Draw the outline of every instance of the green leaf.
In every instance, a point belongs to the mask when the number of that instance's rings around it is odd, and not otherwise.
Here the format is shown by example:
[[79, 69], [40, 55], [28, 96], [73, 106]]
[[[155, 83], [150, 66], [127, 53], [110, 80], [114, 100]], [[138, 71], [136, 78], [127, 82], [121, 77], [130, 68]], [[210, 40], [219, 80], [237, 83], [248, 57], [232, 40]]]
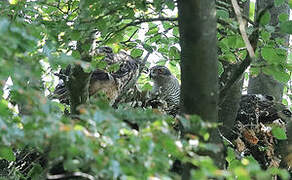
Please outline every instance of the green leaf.
[[224, 71], [224, 69], [222, 64], [219, 60], [218, 65], [218, 73], [220, 77], [221, 75]]
[[0, 146], [0, 159], [6, 159], [8, 161], [15, 161], [15, 159], [16, 159], [12, 150], [12, 148], [5, 146], [1, 145], [3, 146]]
[[271, 65], [266, 67], [265, 68], [264, 66], [263, 71], [265, 74], [273, 76], [277, 81], [281, 82], [286, 83], [288, 82], [290, 78], [290, 74], [285, 71], [285, 69], [281, 66], [283, 65]]
[[241, 36], [239, 35], [232, 35], [230, 36], [229, 36], [220, 41], [221, 42], [225, 44], [228, 48], [233, 49], [245, 47], [245, 44]]
[[1, 100], [0, 101], [0, 116], [7, 118], [13, 114], [11, 113], [9, 108], [8, 107], [8, 101], [4, 99], [3, 99]]
[[155, 27], [149, 28], [148, 32], [146, 33], [145, 34], [145, 35], [149, 35], [158, 33], [158, 27], [157, 26]]
[[9, 3], [14, 5], [18, 3], [18, 0], [10, 0]]
[[81, 55], [80, 55], [79, 51], [75, 50], [72, 51], [72, 56], [76, 59], [81, 59]]
[[267, 61], [271, 63], [277, 64], [280, 63], [284, 63], [286, 59], [286, 50], [279, 48], [275, 48], [265, 47], [261, 49], [261, 54], [263, 58]]
[[252, 2], [251, 0], [250, 4], [249, 15], [249, 17], [251, 20], [254, 19], [255, 11], [255, 2]]
[[216, 17], [219, 18], [225, 19], [229, 18], [229, 12], [225, 10], [217, 10], [216, 13]]
[[292, 0], [289, 0], [288, 4], [289, 4], [290, 9], [292, 9]]
[[251, 179], [249, 173], [245, 168], [239, 166], [235, 168], [234, 171], [234, 172], [237, 177], [237, 179], [242, 180], [247, 180]]
[[285, 63], [285, 67], [288, 71], [292, 71], [292, 64], [290, 63], [286, 64]]
[[37, 164], [36, 163], [30, 171], [29, 170], [28, 177], [32, 177], [30, 178], [33, 180], [41, 179], [42, 177], [43, 169], [41, 165]]
[[117, 72], [119, 70], [120, 66], [118, 63], [116, 63], [111, 65], [110, 65], [108, 69], [109, 69], [110, 72]]
[[261, 34], [262, 39], [266, 41], [268, 41], [270, 39], [271, 35], [272, 34], [266, 31], [262, 31]]
[[159, 48], [158, 51], [159, 52], [163, 54], [167, 54], [168, 53], [168, 49], [164, 47], [163, 48]]
[[237, 61], [236, 60], [236, 58], [234, 54], [228, 51], [229, 52], [227, 52], [219, 59], [222, 59], [226, 61], [233, 62]]
[[67, 170], [72, 171], [77, 170], [78, 167], [80, 163], [80, 161], [76, 159], [67, 159], [64, 163], [64, 169]]
[[179, 36], [179, 31], [178, 27], [174, 27], [173, 30], [173, 35], [175, 36]]
[[166, 64], [167, 60], [163, 59], [164, 60], [160, 60], [155, 64], [159, 65], [163, 65], [164, 66]]
[[286, 133], [285, 133], [284, 129], [281, 128], [277, 126], [276, 126], [272, 128], [272, 132], [273, 136], [280, 140], [284, 140], [287, 139]]
[[290, 20], [288, 21], [282, 22], [280, 25], [280, 30], [285, 33], [292, 34], [292, 20]]
[[284, 22], [289, 20], [289, 15], [286, 13], [281, 13], [278, 17], [278, 18], [280, 22]]
[[70, 32], [70, 38], [73, 40], [80, 40], [81, 34], [80, 36], [80, 31], [78, 31], [74, 30], [71, 34]]
[[274, 3], [276, 7], [278, 7], [282, 5], [285, 1], [286, 0], [274, 0]]
[[143, 46], [145, 49], [146, 50], [151, 53], [152, 51], [153, 53], [153, 50], [151, 46], [147, 44], [143, 44]]
[[234, 160], [236, 159], [236, 155], [233, 149], [229, 147], [228, 146], [226, 159], [228, 163], [229, 163]]
[[267, 11], [261, 18], [260, 20], [260, 24], [263, 26], [269, 24], [271, 18], [271, 14]]
[[178, 49], [174, 46], [172, 46], [171, 48], [170, 46], [169, 54], [169, 58], [172, 60], [179, 60], [180, 58], [180, 53]]
[[151, 84], [147, 82], [147, 83], [144, 84], [142, 88], [143, 91], [151, 91], [152, 89], [152, 88]]
[[131, 56], [134, 58], [138, 58], [142, 56], [143, 52], [143, 50], [139, 49], [133, 49], [131, 52]]
[[267, 169], [267, 173], [268, 172], [273, 175], [278, 175], [283, 179], [288, 180], [290, 177], [289, 172], [285, 169], [281, 169], [274, 167], [270, 167], [272, 168]]
[[173, 27], [173, 26], [170, 22], [164, 21], [162, 23], [164, 29], [167, 29]]
[[175, 6], [176, 8], [174, 1], [172, 0], [167, 0], [165, 3], [169, 9], [174, 10]]

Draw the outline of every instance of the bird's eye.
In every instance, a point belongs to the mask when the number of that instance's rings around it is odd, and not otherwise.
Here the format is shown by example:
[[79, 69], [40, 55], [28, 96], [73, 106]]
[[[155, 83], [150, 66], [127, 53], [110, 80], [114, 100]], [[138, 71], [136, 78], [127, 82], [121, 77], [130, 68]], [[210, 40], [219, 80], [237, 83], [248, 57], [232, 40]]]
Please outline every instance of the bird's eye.
[[163, 70], [161, 69], [156, 70], [159, 72], [157, 73], [161, 73], [159, 74], [163, 73]]

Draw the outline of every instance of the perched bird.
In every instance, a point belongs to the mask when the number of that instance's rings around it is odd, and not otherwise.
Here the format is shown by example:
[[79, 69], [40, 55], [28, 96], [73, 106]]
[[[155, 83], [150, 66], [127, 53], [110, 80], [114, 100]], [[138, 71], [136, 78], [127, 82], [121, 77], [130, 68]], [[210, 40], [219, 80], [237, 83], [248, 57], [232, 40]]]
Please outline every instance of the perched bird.
[[[116, 54], [112, 52], [114, 51], [109, 47], [100, 47], [95, 50], [90, 56], [99, 56], [103, 57], [102, 61], [106, 62], [108, 67], [115, 64], [118, 64], [119, 69], [113, 72], [106, 69], [95, 69], [92, 73], [90, 80], [89, 87], [89, 95], [92, 96], [99, 92], [103, 92], [109, 99], [112, 105], [118, 97], [123, 93], [127, 92], [135, 82], [139, 73], [139, 67], [140, 65], [138, 60], [133, 58], [125, 52], [122, 51]], [[60, 78], [60, 82], [56, 87], [54, 92], [48, 97], [51, 99], [58, 99], [62, 103], [69, 104], [69, 93], [66, 87], [66, 81], [67, 81], [71, 71], [71, 67], [70, 65], [65, 69], [59, 70], [61, 72], [54, 74]]]
[[180, 86], [179, 82], [175, 76], [171, 74], [170, 70], [167, 67], [158, 65], [153, 67], [150, 70], [150, 78], [153, 82], [154, 83], [153, 88], [150, 94], [151, 99], [155, 99], [164, 101], [167, 105], [161, 109], [165, 110], [168, 114], [170, 114], [174, 116], [178, 113], [179, 109], [180, 95]]

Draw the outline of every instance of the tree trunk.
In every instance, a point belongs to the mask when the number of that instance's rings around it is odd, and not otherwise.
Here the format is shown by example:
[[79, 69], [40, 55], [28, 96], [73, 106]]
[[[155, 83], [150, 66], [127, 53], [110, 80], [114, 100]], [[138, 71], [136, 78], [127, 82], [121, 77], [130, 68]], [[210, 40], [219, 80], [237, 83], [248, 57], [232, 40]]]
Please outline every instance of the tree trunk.
[[[277, 81], [272, 77], [261, 72], [256, 77], [250, 76], [249, 78], [248, 93], [251, 94], [264, 94], [273, 96], [276, 100], [281, 101], [283, 92], [283, 87], [284, 87], [283, 83], [281, 83]], [[287, 3], [284, 3], [284, 4], [278, 7], [274, 7], [268, 10], [270, 11], [271, 17], [270, 25], [275, 26], [277, 26], [278, 22], [278, 16], [283, 13], [285, 13], [289, 15], [289, 7]], [[259, 11], [265, 8], [270, 4], [274, 4], [274, 0], [257, 0], [256, 3], [256, 12], [255, 14], [259, 13]], [[282, 38], [286, 39], [287, 44], [288, 42], [289, 37], [288, 35], [280, 34], [272, 34], [271, 38], [275, 39], [276, 38]], [[263, 62], [263, 59], [259, 60]]]
[[[188, 0], [190, 1], [182, 0], [178, 0], [178, 12], [179, 16], [178, 18], [180, 35], [181, 55], [181, 79], [182, 83], [181, 88], [181, 108], [183, 113], [190, 114], [198, 114], [203, 120], [216, 123], [218, 119], [218, 74], [216, 38], [216, 21], [215, 0]], [[220, 167], [224, 162], [224, 158], [222, 152], [213, 153], [215, 152], [210, 152], [209, 154]], [[216, 128], [212, 133], [211, 131], [211, 142], [222, 145], [221, 139]], [[185, 178], [190, 178], [187, 174]]]

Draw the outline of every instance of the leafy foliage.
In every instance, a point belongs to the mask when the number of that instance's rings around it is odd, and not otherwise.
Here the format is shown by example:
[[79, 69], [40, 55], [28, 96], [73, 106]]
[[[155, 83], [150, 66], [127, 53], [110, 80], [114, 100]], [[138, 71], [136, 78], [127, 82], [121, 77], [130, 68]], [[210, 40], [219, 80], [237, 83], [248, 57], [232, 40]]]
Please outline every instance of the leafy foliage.
[[[49, 100], [46, 95], [52, 90], [57, 78], [52, 73], [71, 64], [80, 65], [88, 72], [97, 67], [101, 68], [107, 66], [99, 60], [103, 57], [95, 56], [88, 62], [82, 60], [92, 48], [92, 44], [99, 46], [111, 46], [115, 52], [126, 50], [135, 58], [141, 57], [147, 52], [151, 52], [157, 55], [156, 64], [167, 65], [179, 77], [178, 65], [180, 58], [179, 36], [177, 20], [176, 3], [170, 0], [143, 1], [139, 0], [102, 0], [98, 1], [84, 0], [61, 0], [15, 1], [0, 1], [0, 45], [0, 82], [1, 86], [0, 93], [0, 167], [7, 168], [9, 172], [0, 172], [0, 177], [15, 179], [27, 178], [38, 179], [48, 178], [52, 174], [71, 172], [84, 172], [90, 177], [105, 179], [147, 179], [153, 177], [164, 179], [179, 179], [179, 175], [170, 171], [176, 162], [189, 163], [199, 168], [192, 170], [192, 178], [197, 179], [217, 178], [222, 179], [262, 179], [269, 178], [274, 175], [279, 175], [284, 179], [290, 178], [286, 171], [272, 168], [262, 172], [258, 163], [250, 156], [239, 160], [232, 149], [228, 149], [228, 155], [226, 159], [229, 164], [228, 170], [219, 170], [210, 158], [199, 154], [199, 151], [216, 150], [216, 145], [207, 143], [209, 136], [208, 129], [217, 127], [206, 123], [196, 116], [186, 117], [180, 117], [183, 126], [196, 129], [197, 134], [185, 133], [187, 138], [181, 139], [179, 134], [173, 127], [177, 119], [162, 114], [155, 109], [133, 109], [124, 104], [115, 109], [102, 100], [94, 100], [89, 104], [80, 107], [78, 117], [71, 117], [66, 114], [68, 107], [57, 102]], [[281, 39], [273, 39], [272, 34], [277, 32], [276, 28], [268, 24], [271, 16], [267, 13], [261, 18], [261, 22], [258, 55], [267, 60], [263, 62], [253, 62], [252, 72], [256, 73], [260, 71], [273, 76], [278, 80], [285, 83], [289, 81], [291, 66], [286, 60], [287, 56], [287, 44]], [[237, 23], [232, 15], [229, 4], [225, 4], [228, 8], [219, 6], [217, 12], [217, 18], [230, 25], [218, 24], [218, 46], [220, 51], [219, 60], [231, 63], [242, 61], [247, 55], [244, 42], [237, 30]], [[5, 162], [15, 162], [21, 157], [18, 151], [28, 152], [34, 151], [39, 153], [29, 167], [17, 168], [17, 163], [9, 169]], [[280, 28], [282, 32], [291, 34], [291, 22], [286, 15], [281, 15], [280, 20]], [[139, 80], [140, 86], [143, 90], [152, 89], [146, 77], [143, 73]], [[282, 130], [276, 127], [273, 131], [274, 136], [279, 139], [286, 138]], [[133, 129], [128, 123], [137, 125], [139, 129]], [[279, 6], [284, 2], [277, 0], [274, 5]], [[254, 32], [254, 28], [250, 27], [249, 31]], [[221, 74], [224, 70], [220, 63]], [[91, 42], [93, 36], [95, 44]]]

